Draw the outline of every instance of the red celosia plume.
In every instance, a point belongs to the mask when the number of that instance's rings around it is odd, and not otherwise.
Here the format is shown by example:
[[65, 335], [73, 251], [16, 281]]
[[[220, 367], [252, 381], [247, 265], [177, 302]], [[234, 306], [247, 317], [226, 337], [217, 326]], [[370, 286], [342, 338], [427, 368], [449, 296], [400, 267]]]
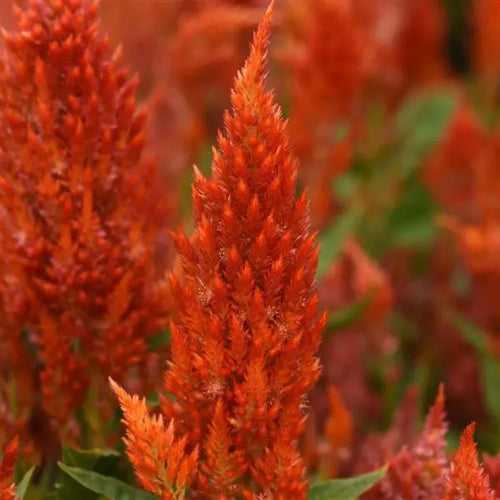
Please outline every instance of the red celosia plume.
[[0, 500], [15, 500], [15, 489], [13, 481], [13, 476], [15, 464], [17, 459], [18, 443], [17, 437], [6, 445], [3, 450], [3, 456], [0, 465]]
[[[131, 367], [141, 365], [147, 356], [146, 339], [158, 328], [151, 254], [151, 243], [157, 226], [150, 212], [146, 193], [154, 178], [154, 167], [141, 159], [144, 137], [145, 113], [137, 111], [134, 94], [138, 82], [119, 66], [119, 52], [112, 53], [107, 40], [99, 36], [97, 16], [98, 3], [90, 0], [31, 0], [27, 9], [17, 11], [18, 31], [3, 33], [5, 49], [0, 65], [0, 166], [2, 211], [0, 225], [2, 261], [23, 295], [13, 303], [7, 289], [3, 289], [2, 296], [9, 319], [30, 327], [40, 351], [43, 365], [42, 386], [46, 410], [64, 424], [72, 410], [81, 403], [90, 380], [109, 373], [123, 380]], [[20, 330], [11, 329], [10, 336], [20, 335]]]
[[445, 437], [448, 427], [445, 420], [444, 405], [444, 390], [441, 385], [435, 402], [428, 414], [422, 431], [412, 443], [403, 446], [400, 451], [389, 457], [389, 465], [386, 477], [370, 492], [363, 498], [376, 500], [400, 498], [406, 500], [415, 500], [423, 498], [430, 500], [442, 500], [445, 488], [444, 478], [448, 468]]
[[496, 495], [500, 498], [500, 455], [498, 454], [495, 456], [491, 456], [487, 455], [483, 456], [484, 464], [484, 468], [487, 474], [490, 479], [491, 486]]
[[494, 500], [498, 497], [491, 491], [488, 479], [479, 463], [476, 446], [473, 436], [475, 428], [475, 424], [471, 424], [466, 429], [461, 437], [459, 449], [456, 453], [452, 463], [447, 486], [446, 494], [443, 500]]

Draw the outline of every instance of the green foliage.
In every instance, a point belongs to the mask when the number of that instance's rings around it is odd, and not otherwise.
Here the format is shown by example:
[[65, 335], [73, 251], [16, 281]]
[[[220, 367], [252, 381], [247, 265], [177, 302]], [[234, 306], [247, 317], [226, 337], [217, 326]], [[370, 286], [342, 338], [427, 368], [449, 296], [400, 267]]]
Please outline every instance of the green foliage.
[[[346, 173], [335, 180], [333, 187], [337, 197], [347, 207], [347, 213], [357, 213], [357, 223], [349, 228], [356, 233], [369, 253], [375, 256], [382, 256], [388, 249], [399, 248], [428, 249], [432, 244], [437, 231], [435, 224], [436, 205], [421, 182], [420, 168], [432, 149], [442, 136], [456, 105], [455, 97], [449, 93], [436, 91], [421, 94], [407, 100], [393, 120], [393, 140], [376, 151], [358, 157], [355, 163]], [[328, 243], [327, 235], [335, 234], [335, 230], [329, 227], [321, 241]], [[344, 224], [341, 218], [336, 224]]]
[[385, 467], [370, 473], [346, 479], [339, 479], [322, 482], [312, 486], [309, 495], [309, 500], [357, 500], [361, 494], [365, 493], [383, 478], [386, 472], [386, 467]]
[[329, 227], [320, 237], [320, 251], [317, 275], [320, 277], [324, 276], [329, 269], [331, 265], [340, 254], [343, 248], [345, 241], [353, 234], [360, 219], [360, 215], [356, 210], [352, 210], [345, 213], [336, 219], [336, 223]]
[[167, 330], [162, 330], [148, 339], [148, 346], [150, 350], [154, 352], [166, 347], [170, 344], [170, 332]]
[[[71, 470], [85, 470], [90, 473], [93, 472], [111, 476], [116, 474], [120, 457], [119, 453], [112, 450], [102, 450], [98, 449], [85, 451], [66, 448], [63, 451], [63, 462], [59, 464], [61, 469], [66, 472], [65, 467], [67, 467]], [[76, 498], [80, 500], [93, 500], [99, 498], [95, 491], [88, 488], [77, 479], [70, 474], [63, 474], [56, 486], [57, 498], [61, 499]]]
[[346, 328], [359, 320], [370, 304], [372, 300], [371, 295], [367, 295], [361, 299], [337, 311], [329, 316], [327, 325], [329, 333], [330, 332]]
[[16, 494], [17, 500], [23, 500], [25, 497], [31, 482], [33, 474], [35, 470], [35, 467], [31, 467], [25, 474], [21, 480], [16, 487]]
[[434, 217], [436, 213], [434, 202], [420, 183], [416, 182], [404, 193], [399, 203], [388, 215], [388, 225], [390, 229], [390, 240], [387, 244], [395, 247], [404, 248], [425, 248], [433, 241], [437, 231], [434, 222]]
[[395, 119], [396, 140], [400, 143], [396, 156], [401, 174], [407, 176], [413, 174], [420, 165], [433, 146], [437, 144], [443, 133], [455, 108], [455, 98], [450, 94], [436, 91], [423, 94], [407, 100]]
[[[64, 471], [66, 475], [83, 487], [85, 489], [93, 493], [93, 498], [97, 498], [97, 495], [102, 495], [111, 500], [155, 500], [155, 496], [142, 490], [134, 488], [123, 482], [117, 479], [77, 467], [71, 467], [59, 462], [59, 467]], [[67, 498], [84, 498], [80, 496], [68, 496]]]

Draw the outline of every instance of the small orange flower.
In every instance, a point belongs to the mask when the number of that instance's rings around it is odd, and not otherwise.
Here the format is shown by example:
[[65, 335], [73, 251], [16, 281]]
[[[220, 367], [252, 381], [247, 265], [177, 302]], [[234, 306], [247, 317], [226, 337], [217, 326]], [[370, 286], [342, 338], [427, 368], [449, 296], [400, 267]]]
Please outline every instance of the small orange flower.
[[127, 454], [134, 468], [138, 480], [145, 489], [161, 497], [162, 500], [181, 500], [186, 498], [186, 491], [190, 485], [197, 466], [198, 452], [196, 448], [189, 454], [186, 450], [187, 438], [175, 438], [175, 429], [173, 420], [166, 426], [162, 416], [150, 416], [145, 400], [140, 399], [136, 396], [132, 396], [110, 379], [112, 389], [118, 397], [124, 416], [123, 422], [128, 430], [124, 439], [127, 449]]
[[496, 496], [490, 488], [489, 480], [480, 464], [478, 459], [476, 445], [473, 437], [475, 428], [475, 424], [471, 424], [465, 430], [461, 438], [459, 448], [454, 457], [452, 464], [447, 486], [446, 494], [443, 500], [495, 500]]

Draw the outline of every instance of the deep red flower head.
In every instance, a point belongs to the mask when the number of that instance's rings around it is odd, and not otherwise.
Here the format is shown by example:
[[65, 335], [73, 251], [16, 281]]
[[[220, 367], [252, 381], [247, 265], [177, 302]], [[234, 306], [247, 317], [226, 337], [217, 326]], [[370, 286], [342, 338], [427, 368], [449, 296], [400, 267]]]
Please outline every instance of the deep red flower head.
[[[448, 427], [445, 419], [444, 404], [444, 390], [441, 385], [434, 405], [429, 411], [422, 432], [411, 442], [405, 443], [401, 449], [389, 458], [389, 465], [386, 477], [372, 490], [363, 498], [376, 500], [400, 498], [406, 500], [417, 500], [423, 498], [430, 500], [442, 500], [445, 489], [445, 478], [448, 468], [445, 437]], [[391, 444], [390, 440], [386, 443]]]
[[461, 438], [459, 448], [453, 459], [449, 476], [446, 493], [444, 500], [494, 500], [497, 498], [490, 488], [489, 480], [485, 474], [483, 469], [479, 463], [476, 446], [473, 436], [475, 428], [475, 424], [471, 424], [465, 430]]

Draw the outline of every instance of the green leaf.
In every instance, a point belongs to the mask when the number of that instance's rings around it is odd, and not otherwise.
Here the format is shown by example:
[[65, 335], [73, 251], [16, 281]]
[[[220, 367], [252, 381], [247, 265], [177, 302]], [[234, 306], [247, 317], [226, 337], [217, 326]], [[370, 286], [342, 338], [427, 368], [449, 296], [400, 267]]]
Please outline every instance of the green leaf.
[[475, 348], [480, 355], [483, 356], [488, 354], [488, 348], [485, 335], [480, 329], [479, 327], [471, 322], [463, 316], [457, 313], [452, 313], [452, 323], [458, 330], [464, 339]]
[[370, 304], [372, 299], [371, 294], [369, 294], [361, 299], [343, 308], [336, 311], [328, 317], [328, 331], [334, 331], [346, 328], [360, 319], [362, 315]]
[[[113, 450], [101, 449], [79, 450], [66, 447], [63, 450], [63, 463], [68, 466], [95, 472], [109, 476], [115, 475], [119, 460], [120, 454]], [[78, 498], [78, 500], [96, 500], [98, 497], [95, 492], [90, 491], [69, 475], [63, 475], [57, 485], [57, 490], [59, 498]]]
[[351, 478], [331, 480], [319, 483], [312, 487], [309, 494], [309, 500], [356, 500], [362, 494], [366, 492], [384, 477], [387, 468], [384, 467], [373, 472]]
[[170, 332], [167, 330], [163, 330], [152, 336], [148, 341], [148, 346], [150, 351], [156, 351], [160, 349], [169, 345], [170, 343]]
[[459, 314], [455, 313], [452, 316], [452, 322], [467, 342], [475, 348], [481, 361], [482, 381], [486, 405], [490, 413], [495, 420], [496, 426], [500, 431], [500, 392], [498, 389], [500, 386], [500, 361], [494, 353], [489, 349], [486, 335], [480, 328]]
[[115, 478], [109, 477], [90, 471], [75, 467], [71, 467], [59, 462], [59, 466], [65, 473], [84, 487], [93, 492], [104, 496], [110, 500], [156, 500], [155, 496], [145, 491], [133, 487]]
[[456, 106], [456, 100], [454, 96], [448, 93], [433, 91], [408, 99], [396, 118], [396, 132], [402, 140], [402, 147], [398, 160], [400, 168], [408, 175], [414, 172], [421, 162], [423, 158], [438, 141], [443, 133]]
[[120, 453], [114, 450], [97, 448], [86, 450], [81, 450], [67, 447], [63, 449], [63, 462], [67, 465], [88, 469], [94, 469], [98, 467], [102, 469], [116, 464], [120, 457]]
[[436, 208], [433, 201], [425, 188], [416, 180], [412, 180], [411, 184], [398, 204], [388, 215], [388, 229], [390, 233], [387, 240], [388, 245], [408, 248], [425, 247], [432, 243], [433, 239], [437, 232], [435, 221]]
[[31, 467], [25, 474], [21, 480], [16, 487], [16, 500], [23, 500], [26, 494], [30, 484], [33, 474], [35, 470], [35, 467]]
[[332, 264], [342, 251], [345, 242], [354, 232], [360, 220], [360, 214], [355, 210], [349, 210], [336, 219], [335, 223], [330, 226], [320, 237], [320, 252], [318, 264], [317, 276], [320, 278], [324, 276]]

